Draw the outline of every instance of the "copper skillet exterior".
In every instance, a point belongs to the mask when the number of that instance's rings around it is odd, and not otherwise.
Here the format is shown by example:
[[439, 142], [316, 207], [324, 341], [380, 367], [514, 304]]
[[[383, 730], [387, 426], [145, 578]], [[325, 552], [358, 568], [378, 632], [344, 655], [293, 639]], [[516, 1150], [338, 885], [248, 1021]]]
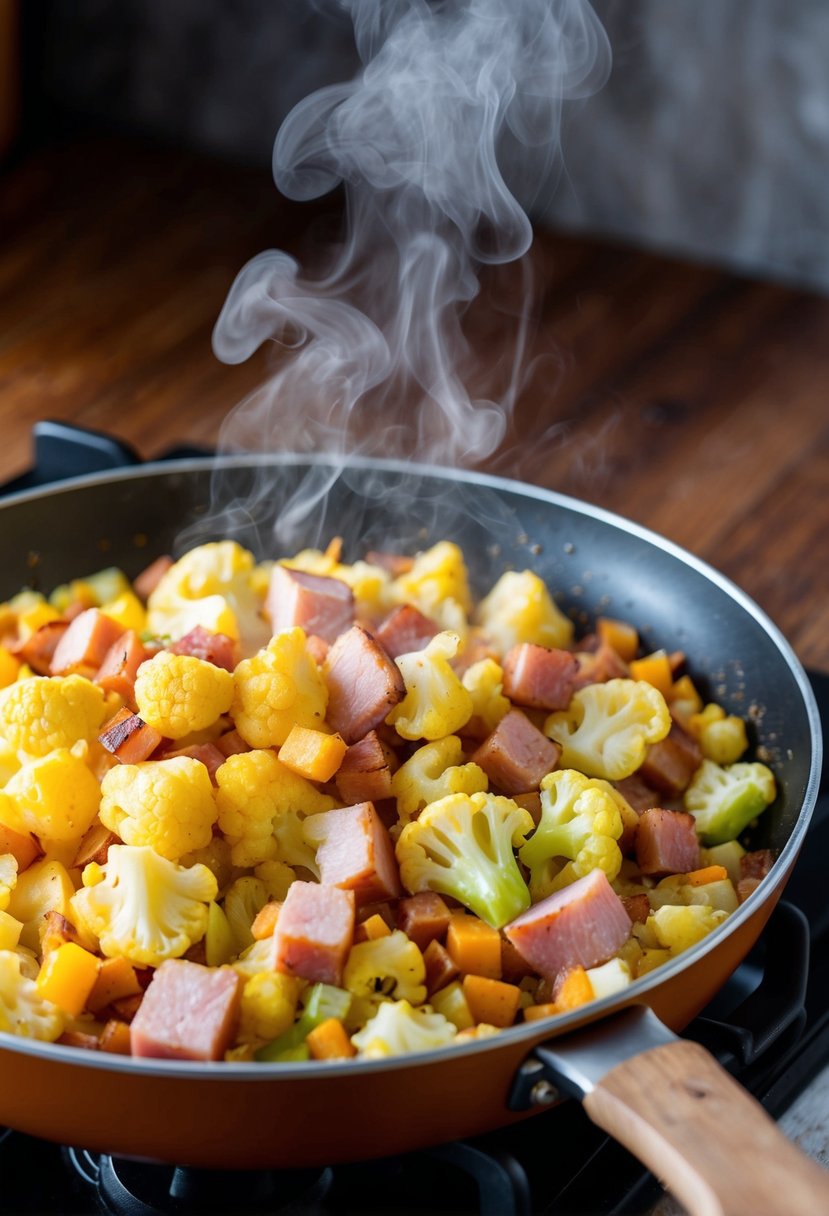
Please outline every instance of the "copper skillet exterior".
[[[648, 1003], [671, 1029], [681, 1030], [719, 989], [756, 941], [785, 885], [803, 840], [817, 793], [821, 747], [816, 707], [803, 671], [777, 630], [746, 597], [714, 571], [650, 533], [580, 503], [512, 482], [364, 460], [351, 463], [289, 547], [326, 541], [338, 532], [353, 541], [353, 557], [366, 547], [402, 547], [449, 535], [480, 558], [481, 589], [506, 567], [534, 566], [560, 593], [576, 618], [607, 612], [635, 621], [652, 644], [687, 650], [695, 673], [711, 673], [708, 695], [756, 719], [758, 740], [770, 753], [782, 786], [780, 802], [761, 821], [756, 843], [776, 848], [779, 858], [767, 881], [717, 932], [676, 961], [638, 982], [625, 994], [547, 1023], [517, 1026], [488, 1041], [409, 1058], [338, 1065], [193, 1065], [114, 1058], [0, 1035], [0, 1122], [52, 1140], [138, 1157], [212, 1167], [296, 1167], [387, 1155], [487, 1130], [513, 1120], [505, 1104], [514, 1074], [534, 1044], [635, 1002]], [[215, 465], [202, 460], [85, 478], [49, 491], [20, 495], [0, 506], [1, 596], [9, 595], [30, 579], [33, 562], [45, 588], [111, 562], [134, 574], [153, 556], [168, 549], [194, 509], [203, 522], [186, 536], [185, 545], [232, 533], [267, 556], [270, 519], [289, 514], [291, 495], [300, 483], [329, 484], [327, 463], [281, 457], [226, 461], [217, 474], [246, 503], [246, 511], [204, 516]]]

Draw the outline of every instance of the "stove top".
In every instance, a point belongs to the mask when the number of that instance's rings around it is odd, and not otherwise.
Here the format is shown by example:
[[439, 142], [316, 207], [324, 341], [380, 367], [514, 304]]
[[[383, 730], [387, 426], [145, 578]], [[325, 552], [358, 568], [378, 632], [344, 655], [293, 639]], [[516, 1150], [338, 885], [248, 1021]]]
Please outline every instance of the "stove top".
[[[0, 1131], [1, 1212], [6, 1216], [91, 1216], [102, 1213], [149, 1216], [153, 1213], [270, 1214], [281, 1216], [449, 1215], [454, 1216], [565, 1216], [631, 1215], [650, 1211], [664, 1193], [656, 1179], [622, 1148], [591, 1125], [578, 1103], [567, 1102], [524, 1122], [473, 1140], [391, 1159], [321, 1170], [242, 1173], [191, 1170], [129, 1161], [87, 1152], [81, 1146], [61, 1147], [11, 1131]], [[829, 760], [825, 759], [820, 796], [807, 840], [781, 903], [771, 918], [759, 944], [701, 1016], [684, 1032], [702, 1043], [778, 1118], [829, 1060], [829, 904], [825, 897], [825, 859], [829, 854]], [[0, 491], [26, 488], [77, 474], [138, 463], [136, 455], [117, 441], [53, 423], [40, 423], [35, 434], [36, 467]], [[829, 735], [829, 674], [811, 673], [825, 731]], [[194, 449], [178, 449], [170, 456], [195, 455]]]

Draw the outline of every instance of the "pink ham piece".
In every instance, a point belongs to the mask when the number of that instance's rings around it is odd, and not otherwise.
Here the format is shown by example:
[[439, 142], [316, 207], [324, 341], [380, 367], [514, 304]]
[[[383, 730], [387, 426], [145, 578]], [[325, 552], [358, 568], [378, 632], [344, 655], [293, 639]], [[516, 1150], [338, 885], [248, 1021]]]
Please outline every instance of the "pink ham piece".
[[344, 808], [336, 809], [313, 816], [314, 831], [324, 836], [316, 851], [316, 860], [323, 884], [353, 891], [358, 905], [400, 896], [401, 892], [399, 873], [391, 837], [370, 801]]
[[520, 710], [514, 709], [508, 712], [496, 728], [471, 755], [470, 760], [481, 767], [494, 785], [508, 795], [521, 794], [537, 789], [543, 777], [556, 768], [561, 754], [561, 748], [539, 731]]
[[626, 678], [629, 674], [628, 666], [608, 643], [598, 640], [594, 635], [595, 645], [593, 649], [586, 647], [576, 653], [578, 669], [575, 679], [575, 691], [591, 683], [602, 683], [614, 678]]
[[21, 644], [10, 647], [19, 659], [29, 665], [37, 675], [49, 675], [56, 648], [69, 626], [69, 622], [65, 619], [46, 622]]
[[549, 711], [568, 708], [573, 693], [579, 662], [572, 653], [566, 650], [549, 648], [529, 643], [523, 643], [514, 647], [506, 654], [503, 664], [503, 692], [511, 701], [524, 706]]
[[656, 876], [689, 872], [699, 867], [699, 844], [695, 828], [695, 819], [690, 813], [651, 807], [640, 816], [636, 840], [636, 859], [643, 875]]
[[343, 801], [348, 805], [364, 802], [380, 801], [392, 797], [392, 776], [388, 754], [375, 731], [370, 731], [365, 737], [349, 747], [334, 778], [337, 789]]
[[182, 959], [172, 959], [162, 963], [156, 971], [130, 1027], [131, 1051], [134, 1056], [201, 1060], [221, 1060], [234, 1039], [239, 1019], [242, 978], [230, 968], [210, 968]]
[[134, 709], [134, 686], [138, 668], [149, 656], [134, 630], [128, 630], [110, 646], [93, 680], [106, 692], [116, 692]]
[[684, 792], [702, 761], [702, 753], [697, 740], [674, 721], [667, 737], [649, 746], [645, 759], [637, 771], [641, 779], [667, 797], [672, 799]]
[[323, 670], [329, 692], [327, 720], [333, 731], [339, 733], [348, 744], [353, 744], [381, 724], [391, 709], [405, 696], [405, 685], [399, 669], [368, 631], [356, 625], [339, 636], [329, 652]]
[[424, 952], [430, 942], [444, 939], [450, 924], [450, 910], [441, 896], [435, 892], [423, 891], [401, 900], [397, 907], [397, 926]]
[[345, 962], [352, 944], [355, 925], [355, 896], [353, 891], [314, 882], [295, 881], [289, 888], [273, 934], [273, 960], [275, 969], [310, 981], [340, 985]]
[[505, 935], [526, 961], [545, 979], [554, 980], [558, 974], [578, 965], [588, 968], [601, 964], [611, 958], [628, 938], [631, 930], [631, 920], [620, 899], [613, 890], [604, 872], [596, 870], [541, 901], [504, 928]]
[[246, 752], [252, 750], [249, 744], [233, 729], [224, 733], [216, 739], [215, 745], [223, 755], [226, 758], [232, 755]]
[[422, 650], [441, 629], [438, 625], [412, 605], [405, 604], [395, 608], [377, 629], [376, 638], [391, 658], [395, 659], [401, 655]]
[[76, 673], [90, 678], [96, 674], [107, 653], [111, 647], [125, 631], [121, 625], [96, 608], [89, 608], [74, 619], [58, 641], [51, 663], [51, 674], [61, 676]]
[[152, 593], [158, 585], [162, 578], [174, 563], [170, 555], [163, 555], [155, 559], [152, 563], [139, 573], [133, 582], [133, 589], [136, 595], [146, 603]]
[[215, 775], [218, 768], [228, 759], [214, 743], [209, 743], [193, 744], [183, 748], [161, 749], [153, 756], [153, 760], [170, 759], [181, 756], [195, 759], [202, 763], [207, 769], [212, 783], [216, 785]]
[[199, 625], [194, 628], [168, 648], [173, 654], [192, 656], [232, 672], [238, 660], [238, 646], [235, 640], [222, 633], [214, 633]]
[[274, 633], [297, 625], [307, 634], [314, 634], [331, 643], [352, 624], [354, 617], [354, 598], [351, 589], [339, 579], [315, 575], [277, 565], [272, 570], [266, 602], [266, 612], [270, 619]]

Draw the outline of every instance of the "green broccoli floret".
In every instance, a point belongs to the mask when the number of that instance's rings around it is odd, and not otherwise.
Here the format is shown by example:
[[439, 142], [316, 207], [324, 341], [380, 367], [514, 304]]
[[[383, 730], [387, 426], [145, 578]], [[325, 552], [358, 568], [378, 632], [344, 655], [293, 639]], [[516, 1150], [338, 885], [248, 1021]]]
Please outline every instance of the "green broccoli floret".
[[523, 844], [533, 825], [531, 814], [508, 798], [480, 792], [471, 795], [451, 794], [427, 806], [418, 819], [405, 826], [397, 843], [396, 849], [403, 885], [412, 893], [431, 890], [454, 897], [492, 927], [499, 928], [527, 909], [531, 902], [530, 893], [519, 869], [513, 850]]
[[622, 856], [617, 842], [623, 831], [621, 814], [613, 799], [598, 780], [591, 780], [572, 768], [551, 772], [541, 781], [542, 816], [536, 831], [520, 851], [520, 860], [531, 870], [530, 889], [536, 901], [597, 869], [602, 869], [611, 882], [621, 869]]
[[758, 762], [748, 763], [742, 762], [723, 767], [706, 758], [696, 772], [684, 795], [685, 808], [694, 815], [698, 834], [702, 843], [708, 847], [736, 839], [745, 828], [773, 802], [776, 796], [776, 785], [774, 775], [768, 767]]

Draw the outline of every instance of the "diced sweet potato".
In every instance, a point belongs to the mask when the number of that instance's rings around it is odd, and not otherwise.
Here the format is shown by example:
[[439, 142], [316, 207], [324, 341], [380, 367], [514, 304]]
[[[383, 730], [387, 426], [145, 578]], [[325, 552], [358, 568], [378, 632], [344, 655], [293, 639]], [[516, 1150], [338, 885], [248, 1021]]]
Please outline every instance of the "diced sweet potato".
[[513, 1025], [520, 1003], [520, 990], [516, 985], [491, 978], [471, 974], [464, 976], [462, 982], [463, 992], [475, 1023], [483, 1023], [502, 1028]]
[[142, 990], [133, 965], [123, 957], [103, 959], [94, 984], [85, 1004], [89, 1011], [96, 1014], [115, 1002], [128, 997], [141, 995]]
[[131, 1054], [130, 1029], [126, 1023], [117, 1019], [111, 1019], [106, 1022], [98, 1042], [99, 1049], [110, 1053], [127, 1055]]
[[499, 932], [476, 917], [462, 913], [451, 914], [446, 940], [446, 949], [460, 972], [467, 974], [475, 974], [495, 979], [501, 979], [501, 946]]

